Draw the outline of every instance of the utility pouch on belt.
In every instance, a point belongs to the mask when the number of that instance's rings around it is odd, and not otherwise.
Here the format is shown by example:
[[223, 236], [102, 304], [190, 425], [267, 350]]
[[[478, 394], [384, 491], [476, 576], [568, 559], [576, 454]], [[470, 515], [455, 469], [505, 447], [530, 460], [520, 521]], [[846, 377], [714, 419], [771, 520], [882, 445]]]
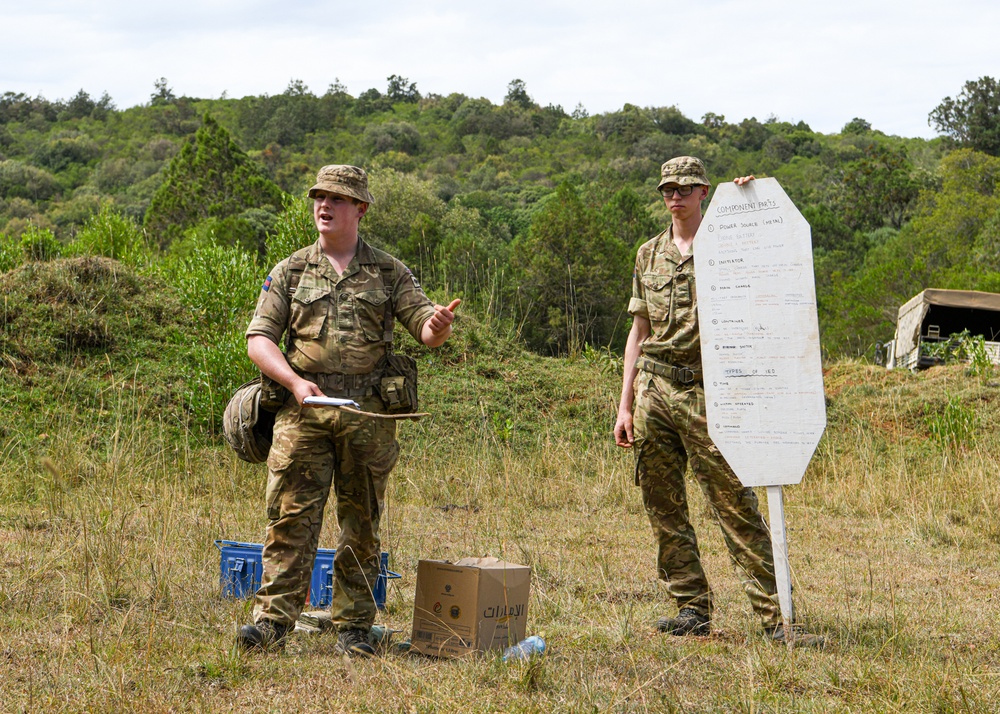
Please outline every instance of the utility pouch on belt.
[[383, 375], [378, 388], [388, 414], [417, 412], [418, 408], [417, 391], [417, 365], [415, 360], [410, 356], [386, 353], [382, 370]]
[[290, 394], [289, 390], [276, 381], [267, 376], [262, 373], [260, 379], [261, 390], [260, 397], [260, 408], [266, 411], [273, 412], [277, 412], [284, 404]]

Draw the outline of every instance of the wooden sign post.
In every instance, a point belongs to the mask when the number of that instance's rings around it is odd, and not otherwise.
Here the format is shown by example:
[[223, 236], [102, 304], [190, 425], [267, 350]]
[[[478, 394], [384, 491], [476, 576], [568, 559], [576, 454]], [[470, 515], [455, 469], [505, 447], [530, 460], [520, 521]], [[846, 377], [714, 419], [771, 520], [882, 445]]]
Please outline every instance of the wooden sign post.
[[812, 256], [810, 227], [775, 179], [759, 179], [738, 187], [735, 183], [719, 184], [695, 239], [695, 266], [708, 432], [744, 486], [766, 486], [780, 607], [786, 625], [794, 622], [782, 486], [800, 482], [824, 430], [826, 418]]

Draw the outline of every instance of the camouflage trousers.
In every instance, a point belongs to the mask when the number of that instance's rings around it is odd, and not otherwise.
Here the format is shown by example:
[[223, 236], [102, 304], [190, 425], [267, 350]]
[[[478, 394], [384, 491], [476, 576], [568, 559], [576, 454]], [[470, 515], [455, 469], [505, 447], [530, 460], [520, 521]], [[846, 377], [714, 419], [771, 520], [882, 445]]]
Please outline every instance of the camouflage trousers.
[[706, 496], [712, 515], [721, 528], [730, 555], [754, 610], [765, 627], [777, 626], [781, 621], [769, 531], [759, 511], [757, 498], [753, 490], [742, 485], [708, 435], [703, 386], [699, 384], [685, 386], [663, 377], [640, 370], [634, 382], [635, 400], [633, 419], [636, 478], [658, 547], [657, 567], [659, 577], [666, 581], [668, 591], [679, 607], [689, 607], [710, 616], [712, 611], [712, 593], [701, 563], [696, 534], [690, 522], [684, 478], [689, 461], [695, 479]]
[[[378, 533], [388, 476], [399, 455], [395, 421], [356, 416], [329, 407], [301, 407], [291, 398], [277, 415], [268, 463], [269, 473], [266, 494], [268, 524], [263, 552], [263, 575], [254, 610], [254, 620], [268, 619], [284, 624], [294, 624], [305, 605], [323, 521], [324, 511], [332, 486], [340, 532], [334, 559], [334, 579], [331, 609], [332, 621], [341, 629], [370, 627], [377, 615], [373, 591], [380, 568], [381, 545]], [[356, 398], [364, 411], [383, 412], [381, 397]]]

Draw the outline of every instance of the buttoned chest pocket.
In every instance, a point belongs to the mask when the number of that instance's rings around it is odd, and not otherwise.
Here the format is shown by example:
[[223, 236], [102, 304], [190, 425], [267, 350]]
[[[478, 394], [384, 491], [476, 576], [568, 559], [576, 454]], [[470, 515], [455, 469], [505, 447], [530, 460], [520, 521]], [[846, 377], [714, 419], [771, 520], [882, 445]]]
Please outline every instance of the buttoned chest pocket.
[[302, 285], [300, 284], [291, 300], [291, 317], [290, 321], [292, 336], [307, 340], [315, 340], [321, 336], [329, 311], [329, 301], [330, 291], [328, 287]]
[[383, 336], [386, 307], [389, 296], [384, 290], [369, 290], [356, 293], [354, 303], [357, 323], [367, 342], [373, 342], [381, 340]]
[[650, 320], [656, 322], [663, 322], [668, 321], [671, 301], [671, 284], [673, 276], [657, 274], [643, 274], [640, 278], [644, 288], [647, 310]]

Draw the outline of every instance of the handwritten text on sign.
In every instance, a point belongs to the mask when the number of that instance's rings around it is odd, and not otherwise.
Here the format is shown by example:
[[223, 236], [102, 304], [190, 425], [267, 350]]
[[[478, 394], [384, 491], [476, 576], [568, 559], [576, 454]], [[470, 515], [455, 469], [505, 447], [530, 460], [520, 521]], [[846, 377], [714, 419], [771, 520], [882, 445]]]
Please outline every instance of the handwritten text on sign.
[[695, 239], [695, 261], [704, 379], [710, 435], [745, 486], [794, 484], [800, 482], [826, 424], [810, 233], [809, 226], [775, 179], [760, 179], [740, 187], [728, 182], [718, 187]]

